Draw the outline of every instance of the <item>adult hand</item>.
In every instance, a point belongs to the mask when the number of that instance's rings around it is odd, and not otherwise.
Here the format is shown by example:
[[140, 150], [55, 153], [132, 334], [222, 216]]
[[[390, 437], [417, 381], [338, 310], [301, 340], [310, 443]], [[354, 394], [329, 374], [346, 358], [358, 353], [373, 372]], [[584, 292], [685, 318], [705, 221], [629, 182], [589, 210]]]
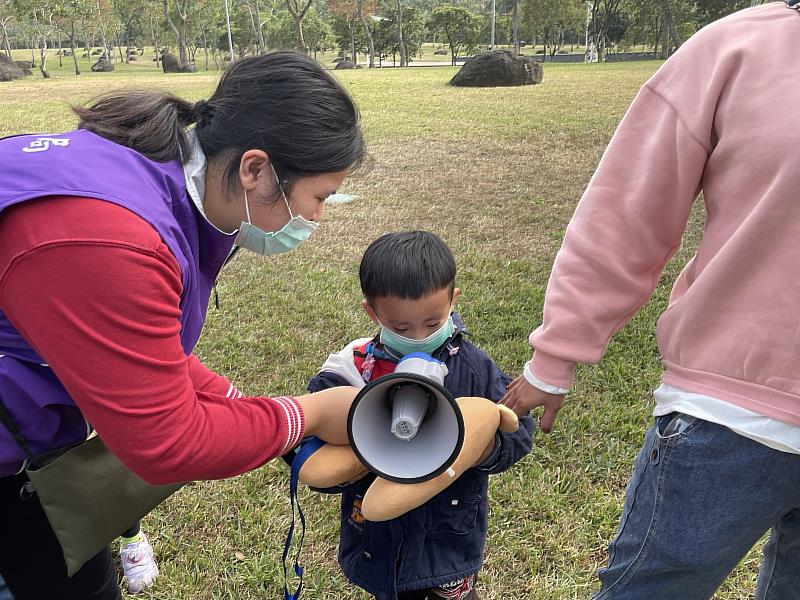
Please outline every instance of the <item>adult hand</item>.
[[331, 388], [311, 394], [296, 397], [304, 412], [306, 424], [305, 436], [315, 435], [327, 443], [338, 445], [346, 445], [350, 443], [347, 434], [347, 419], [350, 407], [359, 390], [355, 387], [343, 386]]
[[564, 399], [564, 395], [558, 395], [550, 394], [539, 389], [527, 382], [521, 375], [511, 382], [506, 393], [500, 402], [514, 411], [518, 416], [522, 416], [533, 409], [540, 406], [544, 407], [544, 411], [539, 421], [539, 425], [543, 432], [549, 433], [553, 426], [557, 414], [561, 409]]

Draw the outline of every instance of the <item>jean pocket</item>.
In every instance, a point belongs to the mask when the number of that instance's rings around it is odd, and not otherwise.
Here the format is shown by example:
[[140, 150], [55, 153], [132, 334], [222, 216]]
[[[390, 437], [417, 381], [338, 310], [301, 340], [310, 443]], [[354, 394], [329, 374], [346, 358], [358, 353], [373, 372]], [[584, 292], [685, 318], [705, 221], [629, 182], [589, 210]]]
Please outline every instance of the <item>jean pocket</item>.
[[658, 438], [662, 440], [674, 440], [684, 435], [697, 424], [701, 420], [696, 417], [679, 412], [674, 412], [661, 416], [655, 418], [655, 432]]

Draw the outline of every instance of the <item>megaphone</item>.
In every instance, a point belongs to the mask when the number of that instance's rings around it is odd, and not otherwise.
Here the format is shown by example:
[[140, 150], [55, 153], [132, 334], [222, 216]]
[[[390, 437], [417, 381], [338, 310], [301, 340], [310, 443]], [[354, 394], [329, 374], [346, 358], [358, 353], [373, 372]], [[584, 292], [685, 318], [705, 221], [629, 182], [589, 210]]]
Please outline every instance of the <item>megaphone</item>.
[[398, 483], [416, 483], [429, 480], [445, 472], [456, 459], [464, 443], [464, 420], [453, 396], [443, 386], [444, 378], [448, 372], [445, 364], [424, 353], [418, 352], [406, 355], [398, 364], [394, 373], [379, 378], [362, 388], [352, 403], [348, 416], [347, 429], [351, 448], [364, 466], [379, 477]]

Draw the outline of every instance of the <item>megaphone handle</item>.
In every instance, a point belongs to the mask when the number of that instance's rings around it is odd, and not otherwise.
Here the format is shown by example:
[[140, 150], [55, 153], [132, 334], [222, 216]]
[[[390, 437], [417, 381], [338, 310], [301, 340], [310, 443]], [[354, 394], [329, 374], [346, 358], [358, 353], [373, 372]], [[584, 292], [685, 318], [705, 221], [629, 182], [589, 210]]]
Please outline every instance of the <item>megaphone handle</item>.
[[[303, 568], [298, 562], [303, 543], [305, 531], [305, 518], [297, 496], [297, 490], [299, 478], [299, 472], [304, 462], [315, 452], [323, 446], [325, 442], [316, 437], [310, 437], [302, 446], [292, 462], [290, 480], [290, 501], [292, 509], [292, 518], [285, 543], [282, 557], [284, 580], [284, 600], [298, 600], [302, 589], [303, 579]], [[295, 527], [295, 505], [296, 505], [300, 523], [302, 529], [294, 559], [294, 573], [300, 580], [294, 593], [289, 593], [287, 585], [288, 581], [288, 575], [286, 563]]]

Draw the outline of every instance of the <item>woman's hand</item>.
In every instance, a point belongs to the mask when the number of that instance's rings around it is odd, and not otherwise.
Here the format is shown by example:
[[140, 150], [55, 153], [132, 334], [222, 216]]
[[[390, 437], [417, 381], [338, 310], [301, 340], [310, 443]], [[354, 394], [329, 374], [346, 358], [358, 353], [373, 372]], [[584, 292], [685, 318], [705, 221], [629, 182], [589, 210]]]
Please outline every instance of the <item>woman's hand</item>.
[[517, 377], [509, 386], [506, 393], [500, 402], [514, 411], [518, 416], [522, 416], [536, 407], [543, 406], [545, 410], [538, 422], [542, 432], [549, 433], [553, 426], [557, 414], [561, 409], [565, 396], [546, 393], [527, 382], [523, 377]]
[[355, 387], [344, 386], [331, 388], [315, 393], [294, 397], [301, 406], [304, 413], [306, 425], [305, 436], [315, 435], [327, 443], [338, 445], [346, 445], [350, 443], [347, 434], [347, 419], [350, 407], [359, 390]]

